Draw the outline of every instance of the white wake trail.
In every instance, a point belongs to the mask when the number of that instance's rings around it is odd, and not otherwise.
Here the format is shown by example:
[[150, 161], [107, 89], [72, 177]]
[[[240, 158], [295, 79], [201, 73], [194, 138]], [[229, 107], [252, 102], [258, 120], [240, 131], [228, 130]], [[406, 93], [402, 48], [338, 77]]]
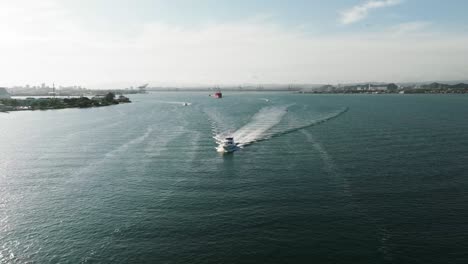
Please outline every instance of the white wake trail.
[[[259, 140], [265, 139], [268, 135], [266, 132], [273, 127], [278, 124], [286, 113], [287, 107], [267, 107], [263, 108], [253, 116], [250, 122], [242, 127], [229, 135], [233, 137], [240, 147], [247, 145]], [[221, 141], [225, 136], [229, 136], [228, 132], [227, 132], [216, 135], [215, 138], [217, 141]]]
[[349, 108], [346, 107], [339, 110], [322, 114], [313, 119], [305, 120], [294, 122], [295, 118], [294, 116], [286, 118], [283, 117], [288, 113], [288, 109], [291, 105], [285, 106], [275, 106], [265, 107], [256, 113], [246, 125], [236, 130], [229, 127], [229, 123], [225, 125], [226, 121], [223, 117], [218, 114], [207, 112], [208, 115], [211, 122], [211, 128], [213, 133], [213, 137], [217, 144], [222, 144], [227, 137], [233, 137], [238, 147], [242, 148], [253, 143], [265, 140], [287, 134], [328, 121], [341, 115], [347, 112]]
[[193, 104], [191, 102], [183, 101], [167, 101], [157, 100], [153, 100], [153, 102], [155, 102], [165, 104], [182, 105], [186, 105], [188, 106]]

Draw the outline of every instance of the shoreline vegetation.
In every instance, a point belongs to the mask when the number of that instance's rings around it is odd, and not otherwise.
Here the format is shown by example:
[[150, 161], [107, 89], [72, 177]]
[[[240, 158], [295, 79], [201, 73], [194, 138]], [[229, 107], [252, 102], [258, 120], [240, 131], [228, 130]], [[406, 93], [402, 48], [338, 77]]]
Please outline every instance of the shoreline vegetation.
[[31, 110], [47, 110], [56, 109], [79, 108], [83, 108], [100, 107], [114, 105], [122, 103], [131, 103], [130, 99], [122, 95], [117, 97], [114, 93], [110, 92], [104, 95], [98, 95], [91, 98], [86, 97], [66, 98], [57, 98], [53, 97], [45, 98], [32, 98], [20, 99], [8, 98], [0, 99], [0, 112], [20, 111]]

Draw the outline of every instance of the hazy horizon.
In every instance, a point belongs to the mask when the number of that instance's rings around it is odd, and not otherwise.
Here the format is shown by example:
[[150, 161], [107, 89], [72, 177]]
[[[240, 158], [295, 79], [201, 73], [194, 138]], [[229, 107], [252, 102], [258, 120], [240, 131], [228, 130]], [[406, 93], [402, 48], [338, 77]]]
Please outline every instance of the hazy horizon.
[[1, 64], [2, 77], [0, 86], [51, 84], [80, 85], [89, 88], [120, 88], [148, 83], [152, 86], [232, 85], [251, 84], [326, 84], [370, 82], [413, 82], [466, 80], [468, 65], [468, 20], [462, 12], [468, 8], [468, 3], [461, 1], [440, 2], [415, 0], [331, 1], [326, 2], [298, 0], [290, 2], [257, 0], [253, 1], [154, 1], [144, 0], [136, 2], [127, 0], [105, 1], [40, 0], [0, 1], [0, 31], [2, 35], [0, 55], [7, 63]]

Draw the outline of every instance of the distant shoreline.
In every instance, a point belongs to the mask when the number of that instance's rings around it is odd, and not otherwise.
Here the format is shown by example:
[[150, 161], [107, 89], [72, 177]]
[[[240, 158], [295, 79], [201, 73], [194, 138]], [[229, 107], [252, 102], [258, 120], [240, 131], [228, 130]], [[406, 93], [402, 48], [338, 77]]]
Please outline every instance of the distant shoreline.
[[468, 93], [468, 84], [463, 83], [453, 84], [434, 83], [421, 85], [417, 84], [408, 85], [398, 85], [394, 83], [363, 83], [365, 84], [342, 85], [324, 85], [312, 87], [306, 87], [299, 85], [291, 85], [283, 87], [266, 87], [262, 86], [254, 87], [251, 86], [247, 87], [235, 87], [211, 88], [202, 87], [192, 88], [179, 88], [175, 87], [159, 88], [148, 88], [147, 91], [156, 92], [211, 92], [219, 90], [226, 92], [292, 92], [304, 94], [463, 94]]
[[52, 110], [74, 108], [84, 108], [101, 107], [120, 104], [121, 103], [131, 103], [130, 99], [122, 95], [120, 95], [117, 99], [114, 93], [109, 93], [105, 95], [92, 97], [91, 99], [87, 97], [61, 98], [50, 97], [46, 98], [35, 98], [31, 97], [23, 99], [10, 98], [0, 99], [0, 112], [26, 111], [45, 110]]
[[75, 89], [64, 89], [64, 90], [47, 87], [41, 89], [28, 87], [0, 88], [3, 92], [0, 95], [15, 96], [29, 97], [46, 96], [55, 96], [60, 97], [73, 96], [71, 97], [93, 96], [106, 93], [123, 94], [144, 94], [150, 92], [201, 92], [212, 93], [219, 90], [223, 92], [291, 92], [305, 94], [464, 94], [468, 93], [468, 84], [462, 82], [458, 83], [454, 82], [442, 83], [437, 82], [429, 83], [397, 84], [399, 83], [378, 83], [370, 82], [368, 83], [346, 84], [331, 85], [307, 84], [274, 85], [274, 84], [265, 85], [213, 86], [176, 86], [144, 87], [136, 89], [123, 89], [91, 90], [83, 88]]

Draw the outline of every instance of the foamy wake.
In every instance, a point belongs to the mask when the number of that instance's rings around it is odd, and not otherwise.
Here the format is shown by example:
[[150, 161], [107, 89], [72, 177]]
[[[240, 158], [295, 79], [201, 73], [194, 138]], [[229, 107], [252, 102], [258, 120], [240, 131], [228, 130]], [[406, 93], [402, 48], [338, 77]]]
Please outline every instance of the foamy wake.
[[165, 104], [182, 105], [192, 105], [192, 103], [191, 102], [175, 101], [167, 101], [157, 100], [153, 100], [153, 102], [162, 103], [160, 104]]
[[253, 116], [251, 122], [250, 122], [233, 133], [232, 135], [240, 147], [250, 144], [256, 141], [264, 138], [268, 136], [268, 132], [270, 129], [278, 124], [286, 113], [287, 107], [267, 107], [262, 109]]
[[282, 122], [284, 116], [288, 113], [287, 106], [277, 107], [267, 107], [263, 108], [253, 116], [250, 122], [234, 132], [225, 131], [220, 133], [215, 123], [213, 126], [214, 138], [219, 145], [226, 137], [233, 137], [238, 146], [242, 148], [255, 142], [261, 141], [294, 132], [314, 125], [319, 124], [337, 117], [346, 112], [349, 108], [344, 108], [334, 112], [331, 112], [316, 119], [299, 123], [294, 125], [290, 124], [289, 125]]

